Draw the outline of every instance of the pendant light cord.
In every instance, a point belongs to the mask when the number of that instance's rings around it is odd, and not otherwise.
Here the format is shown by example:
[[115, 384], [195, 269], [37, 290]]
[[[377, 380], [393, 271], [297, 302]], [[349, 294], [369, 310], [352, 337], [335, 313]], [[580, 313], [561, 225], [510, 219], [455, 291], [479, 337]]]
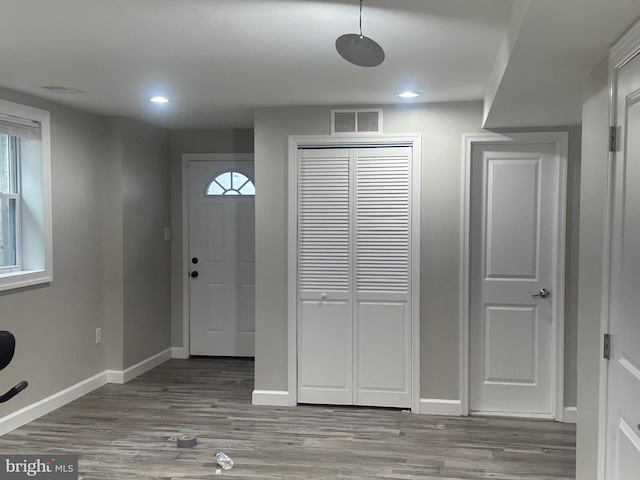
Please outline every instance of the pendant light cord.
[[360, 35], [361, 39], [363, 37], [362, 30], [362, 14], [363, 0], [360, 0], [360, 8], [359, 23]]

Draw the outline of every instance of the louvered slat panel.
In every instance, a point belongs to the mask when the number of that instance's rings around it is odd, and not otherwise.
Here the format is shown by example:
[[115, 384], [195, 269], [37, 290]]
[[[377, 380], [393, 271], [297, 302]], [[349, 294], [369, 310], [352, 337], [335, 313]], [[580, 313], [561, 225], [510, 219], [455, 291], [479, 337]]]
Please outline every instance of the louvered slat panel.
[[380, 111], [362, 111], [357, 113], [357, 132], [379, 132], [379, 119]]
[[351, 111], [349, 112], [335, 112], [334, 117], [334, 131], [337, 133], [349, 133], [356, 132], [356, 111]]
[[353, 134], [382, 133], [382, 109], [365, 109], [361, 110], [331, 110], [331, 134]]
[[409, 202], [410, 198], [409, 185], [409, 158], [394, 156], [365, 157], [359, 156], [357, 166], [356, 247], [357, 262], [356, 273], [357, 291], [408, 293], [409, 227]]
[[301, 155], [299, 167], [299, 208], [298, 212], [299, 284], [301, 291], [324, 290], [347, 292], [349, 288], [349, 234], [350, 230], [349, 219], [349, 156], [339, 157], [321, 157], [309, 158]]

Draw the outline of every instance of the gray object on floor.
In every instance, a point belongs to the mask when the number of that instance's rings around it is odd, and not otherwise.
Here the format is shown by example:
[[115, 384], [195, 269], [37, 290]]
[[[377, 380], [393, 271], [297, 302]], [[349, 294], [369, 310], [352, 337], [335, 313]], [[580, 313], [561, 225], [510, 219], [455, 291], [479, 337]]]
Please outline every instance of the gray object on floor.
[[193, 447], [198, 444], [197, 443], [197, 437], [196, 437], [192, 435], [182, 435], [177, 437], [177, 447], [182, 448], [188, 448]]

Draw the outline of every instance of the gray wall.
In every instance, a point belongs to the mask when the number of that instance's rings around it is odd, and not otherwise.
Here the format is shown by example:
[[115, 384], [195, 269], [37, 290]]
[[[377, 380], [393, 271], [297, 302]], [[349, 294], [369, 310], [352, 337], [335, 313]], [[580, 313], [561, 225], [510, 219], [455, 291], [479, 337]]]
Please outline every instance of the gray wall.
[[608, 63], [605, 57], [586, 78], [584, 86], [582, 162], [581, 176], [579, 278], [579, 295], [578, 312], [579, 320], [577, 352], [578, 374], [577, 403], [578, 407], [576, 477], [581, 480], [593, 480], [597, 478], [596, 464], [598, 448], [599, 371], [600, 365], [600, 333], [601, 291], [603, 276], [602, 269], [606, 182], [608, 118]]
[[113, 288], [103, 274], [108, 261], [108, 248], [102, 241], [103, 226], [100, 220], [107, 191], [103, 183], [103, 177], [108, 175], [109, 156], [109, 138], [103, 134], [108, 126], [104, 118], [76, 111], [0, 88], [0, 98], [51, 111], [51, 157], [53, 253], [53, 283], [39, 287], [6, 291], [0, 294], [0, 327], [13, 332], [16, 337], [16, 354], [11, 364], [0, 373], [0, 390], [4, 391], [25, 378], [31, 386], [10, 402], [0, 405], [0, 417], [66, 388], [105, 369], [108, 342], [95, 346], [95, 327], [104, 326], [106, 301], [101, 292]]
[[[481, 132], [482, 105], [479, 101], [435, 104], [384, 107], [384, 133], [422, 133], [423, 158], [422, 181], [421, 277], [421, 398], [459, 399], [459, 320], [461, 175], [462, 171], [462, 134]], [[289, 135], [326, 135], [330, 133], [330, 107], [306, 107], [302, 108], [259, 108], [255, 115], [255, 165], [257, 189], [256, 208], [256, 369], [255, 388], [261, 390], [287, 390], [287, 302], [286, 247], [287, 141]], [[570, 171], [570, 209], [575, 208], [578, 192], [574, 190], [579, 169], [579, 128], [570, 128], [572, 167]], [[567, 361], [566, 383], [566, 405], [575, 405], [575, 364], [570, 357]], [[575, 317], [574, 313], [566, 319], [568, 335], [567, 355], [575, 354]], [[569, 234], [577, 249], [577, 214], [570, 219]], [[567, 291], [568, 312], [575, 307], [574, 284]], [[575, 273], [575, 258], [572, 251], [567, 257], [570, 274]]]
[[170, 134], [171, 184], [171, 230], [172, 234], [171, 255], [171, 315], [172, 321], [171, 334], [172, 346], [177, 347], [183, 347], [183, 281], [187, 273], [188, 267], [183, 266], [182, 251], [183, 247], [182, 232], [182, 153], [253, 153], [253, 129], [221, 129], [219, 130], [173, 130]]
[[102, 185], [104, 189], [104, 198], [111, 201], [103, 201], [103, 207], [100, 213], [102, 217], [102, 231], [101, 240], [107, 260], [103, 274], [106, 283], [110, 287], [103, 290], [102, 294], [105, 302], [104, 323], [102, 330], [103, 343], [107, 343], [107, 365], [109, 369], [118, 370], [124, 370], [124, 292], [123, 288], [124, 280], [123, 220], [122, 197], [123, 188], [122, 181], [122, 137], [119, 124], [113, 119], [107, 119], [107, 127], [106, 136], [109, 140], [108, 160], [105, 166], [105, 175], [102, 180]]
[[170, 242], [164, 239], [164, 228], [170, 226], [170, 193], [169, 134], [166, 130], [124, 118], [116, 118], [120, 139], [122, 170], [123, 259], [124, 278], [123, 317], [123, 360], [125, 369], [142, 361], [171, 346], [170, 333]]
[[[28, 380], [30, 387], [9, 402], [0, 405], [0, 417], [32, 404], [106, 370], [125, 368], [123, 333], [128, 326], [124, 323], [124, 295], [125, 275], [124, 248], [130, 237], [123, 234], [123, 208], [134, 208], [142, 199], [123, 200], [123, 185], [134, 185], [140, 180], [123, 166], [132, 163], [131, 156], [137, 157], [139, 150], [128, 143], [129, 133], [138, 134], [148, 128], [137, 122], [124, 122], [117, 126], [108, 118], [79, 111], [10, 90], [0, 89], [0, 98], [51, 111], [52, 210], [53, 242], [53, 282], [46, 285], [0, 293], [0, 328], [12, 331], [18, 339], [14, 361], [0, 375], [0, 390], [4, 391], [23, 379]], [[145, 331], [132, 347], [153, 355], [169, 347], [170, 316], [168, 310], [152, 325], [144, 324]], [[163, 202], [153, 206], [152, 217], [159, 210], [165, 210], [160, 215], [168, 220], [168, 182], [163, 186], [146, 186], [143, 191], [162, 190]], [[162, 130], [153, 128], [159, 136], [145, 145], [154, 149], [161, 144]], [[103, 329], [103, 343], [95, 345], [95, 330], [98, 326]], [[132, 309], [126, 321], [139, 322], [138, 312]], [[140, 238], [136, 244], [139, 248], [147, 247], [147, 240]], [[168, 285], [169, 277], [165, 268], [162, 282]], [[165, 288], [157, 291], [158, 295], [167, 295]], [[168, 250], [163, 260], [168, 264]]]
[[565, 262], [565, 339], [564, 350], [565, 383], [564, 400], [565, 406], [577, 406], [577, 358], [578, 312], [579, 298], [578, 294], [580, 233], [580, 185], [582, 152], [581, 148], [582, 136], [582, 130], [580, 126], [567, 129], [569, 133], [569, 157], [567, 177], [567, 213]]

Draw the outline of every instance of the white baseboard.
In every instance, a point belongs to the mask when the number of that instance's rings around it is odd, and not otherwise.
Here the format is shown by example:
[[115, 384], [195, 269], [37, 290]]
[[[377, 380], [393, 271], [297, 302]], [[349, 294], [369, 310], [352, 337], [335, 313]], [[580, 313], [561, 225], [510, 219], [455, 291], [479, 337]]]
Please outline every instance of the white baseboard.
[[436, 399], [430, 399], [420, 398], [420, 406], [419, 413], [422, 414], [434, 415], [457, 416], [461, 416], [461, 404], [460, 400]]
[[507, 418], [523, 418], [530, 419], [551, 420], [555, 420], [554, 416], [550, 414], [540, 413], [511, 412], [506, 412], [486, 411], [478, 410], [476, 411], [471, 411], [470, 416], [502, 417]]
[[107, 371], [109, 377], [109, 383], [123, 384], [152, 369], [172, 358], [172, 349], [169, 348], [122, 371], [111, 370]]
[[289, 401], [289, 395], [288, 391], [255, 390], [252, 393], [252, 405], [273, 406], [290, 406], [294, 404]]
[[163, 363], [171, 358], [172, 350], [169, 348], [123, 371], [113, 370], [107, 370], [91, 377], [17, 411], [0, 418], [0, 436], [24, 425], [53, 411], [75, 400], [108, 383], [122, 384]]
[[171, 350], [171, 358], [178, 359], [189, 359], [189, 353], [186, 347], [172, 347]]
[[577, 423], [577, 407], [564, 407], [564, 411], [563, 422], [566, 423], [573, 423], [573, 424]]
[[108, 383], [109, 383], [107, 370], [69, 387], [48, 397], [5, 416], [0, 419], [0, 436], [24, 425], [57, 409]]

